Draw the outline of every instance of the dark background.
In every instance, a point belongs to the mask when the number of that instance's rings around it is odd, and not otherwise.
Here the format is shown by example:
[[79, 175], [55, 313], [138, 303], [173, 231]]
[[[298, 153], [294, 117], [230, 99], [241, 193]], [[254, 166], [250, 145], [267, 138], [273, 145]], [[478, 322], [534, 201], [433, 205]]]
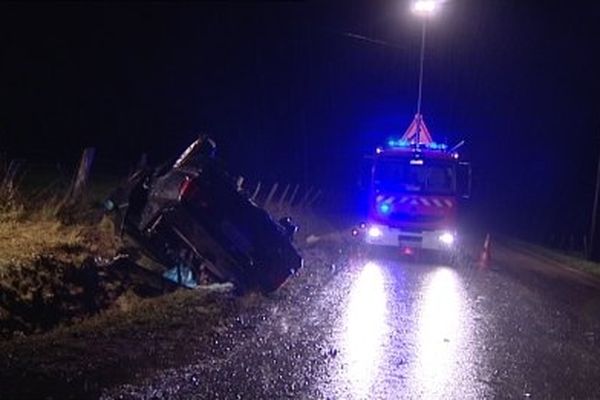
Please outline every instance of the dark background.
[[[401, 135], [415, 113], [420, 23], [409, 11], [409, 1], [369, 1], [359, 2], [242, 2], [125, 4], [0, 4], [0, 152], [38, 162], [74, 162], [85, 145], [98, 147], [98, 168], [125, 171], [146, 151], [154, 163], [180, 152], [201, 131], [216, 137], [222, 155], [232, 169], [251, 178], [316, 184], [344, 194], [353, 192], [362, 156], [393, 135]], [[556, 231], [582, 236], [588, 228], [600, 140], [598, 37], [600, 33], [600, 7], [597, 2], [501, 0], [448, 0], [429, 25], [426, 59], [423, 113], [435, 139], [452, 144], [466, 138], [465, 156], [473, 162], [475, 190], [470, 209], [494, 227], [541, 239]], [[391, 46], [378, 45], [345, 36], [349, 32], [387, 41]]]

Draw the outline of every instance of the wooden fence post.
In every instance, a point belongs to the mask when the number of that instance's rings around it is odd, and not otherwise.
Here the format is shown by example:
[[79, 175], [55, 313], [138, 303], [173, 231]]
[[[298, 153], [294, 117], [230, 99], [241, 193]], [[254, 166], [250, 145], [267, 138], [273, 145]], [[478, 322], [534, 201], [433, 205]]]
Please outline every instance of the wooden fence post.
[[294, 189], [291, 195], [289, 202], [289, 207], [292, 208], [297, 194], [300, 186], [301, 185], [297, 184]]
[[251, 197], [251, 200], [256, 201], [256, 199], [259, 194], [261, 187], [261, 182], [259, 181]]
[[280, 209], [283, 208], [284, 202], [285, 204], [285, 199], [287, 195], [290, 188], [290, 184], [287, 184], [281, 197], [279, 201], [279, 205], [278, 206]]
[[80, 197], [82, 197], [89, 180], [89, 176], [95, 155], [95, 148], [89, 147], [84, 149], [79, 165], [78, 169], [76, 173], [69, 189], [63, 205], [74, 205]]
[[314, 187], [310, 187], [305, 193], [302, 199], [299, 204], [299, 208], [304, 208], [306, 205], [311, 194], [312, 194], [313, 188]]
[[239, 175], [236, 181], [236, 187], [237, 191], [242, 191], [243, 189], [244, 177]]
[[275, 183], [271, 189], [264, 203], [264, 207], [267, 207], [271, 201], [274, 195], [278, 188], [278, 183]]
[[308, 204], [308, 207], [312, 207], [313, 205], [322, 194], [322, 191], [320, 190], [318, 190], [314, 196], [310, 201]]

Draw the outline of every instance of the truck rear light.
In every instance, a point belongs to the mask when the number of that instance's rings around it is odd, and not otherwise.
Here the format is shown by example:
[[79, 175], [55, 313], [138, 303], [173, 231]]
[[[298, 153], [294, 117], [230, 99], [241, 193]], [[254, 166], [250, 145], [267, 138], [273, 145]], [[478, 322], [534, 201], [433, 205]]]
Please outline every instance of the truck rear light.
[[179, 200], [183, 199], [187, 193], [190, 189], [192, 180], [188, 177], [186, 177], [182, 183], [181, 183], [179, 191]]
[[406, 256], [410, 256], [414, 254], [414, 250], [410, 247], [404, 247], [402, 251], [402, 254]]

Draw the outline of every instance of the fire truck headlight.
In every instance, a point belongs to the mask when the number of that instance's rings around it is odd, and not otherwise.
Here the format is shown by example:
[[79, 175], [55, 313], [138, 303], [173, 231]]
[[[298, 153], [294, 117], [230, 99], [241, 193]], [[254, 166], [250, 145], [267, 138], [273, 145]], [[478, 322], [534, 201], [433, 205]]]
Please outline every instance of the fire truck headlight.
[[448, 246], [454, 245], [453, 244], [455, 240], [455, 236], [452, 233], [448, 232], [443, 232], [439, 237], [440, 242]]
[[371, 227], [370, 227], [368, 231], [368, 235], [373, 238], [377, 238], [382, 236], [383, 234], [383, 233], [379, 227], [373, 226]]

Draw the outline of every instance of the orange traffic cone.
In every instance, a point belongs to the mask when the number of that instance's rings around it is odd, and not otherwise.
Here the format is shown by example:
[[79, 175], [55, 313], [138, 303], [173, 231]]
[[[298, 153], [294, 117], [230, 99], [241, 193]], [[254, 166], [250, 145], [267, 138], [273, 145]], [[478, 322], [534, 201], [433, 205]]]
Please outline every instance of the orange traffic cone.
[[488, 233], [485, 238], [484, 244], [479, 263], [479, 267], [482, 268], [489, 268], [491, 261], [491, 241], [490, 234]]

